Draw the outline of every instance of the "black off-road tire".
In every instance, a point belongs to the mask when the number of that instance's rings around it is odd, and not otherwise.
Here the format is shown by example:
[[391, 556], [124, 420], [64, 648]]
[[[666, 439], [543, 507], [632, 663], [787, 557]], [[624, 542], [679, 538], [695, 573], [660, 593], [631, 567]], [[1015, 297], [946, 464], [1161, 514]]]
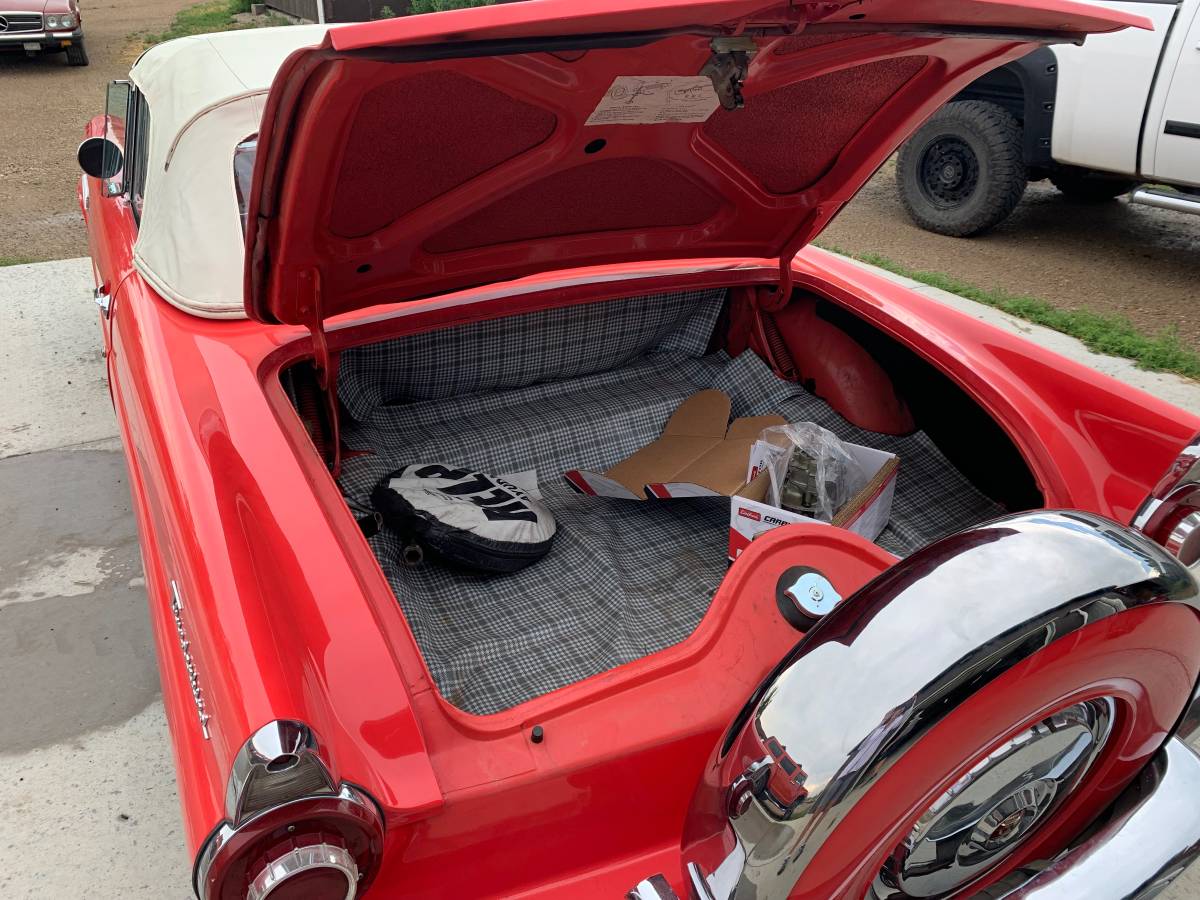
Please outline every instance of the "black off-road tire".
[[1136, 186], [1137, 182], [1127, 179], [1111, 178], [1096, 174], [1084, 169], [1057, 169], [1049, 175], [1051, 181], [1057, 189], [1067, 197], [1080, 202], [1097, 203], [1109, 201], [1130, 191]]
[[69, 66], [85, 66], [89, 65], [89, 59], [82, 38], [66, 48], [66, 58]]
[[901, 199], [912, 220], [923, 229], [951, 236], [964, 237], [978, 234], [1005, 220], [1020, 200], [1027, 182], [1021, 125], [1008, 111], [992, 103], [970, 100], [949, 103], [937, 112], [900, 148], [896, 176]]

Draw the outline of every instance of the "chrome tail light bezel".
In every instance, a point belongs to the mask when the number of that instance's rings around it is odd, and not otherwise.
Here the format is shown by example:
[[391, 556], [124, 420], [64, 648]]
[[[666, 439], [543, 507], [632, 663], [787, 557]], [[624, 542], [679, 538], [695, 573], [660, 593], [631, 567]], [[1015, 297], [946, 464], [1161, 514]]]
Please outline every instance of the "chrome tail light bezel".
[[257, 813], [297, 797], [333, 795], [337, 790], [327, 764], [321, 757], [316, 739], [311, 729], [303, 723], [292, 720], [275, 720], [261, 727], [243, 745], [235, 757], [227, 784], [225, 807], [228, 819], [236, 826]]
[[360, 787], [334, 779], [314, 733], [306, 724], [292, 720], [275, 720], [257, 730], [240, 749], [233, 762], [226, 790], [226, 818], [213, 830], [200, 849], [193, 870], [193, 891], [200, 900], [245, 900], [258, 885], [319, 867], [334, 868], [347, 876], [347, 900], [359, 896], [370, 885], [382, 859], [385, 819], [377, 803]]
[[1200, 434], [1182, 450], [1135, 513], [1131, 524], [1167, 549], [1195, 574], [1200, 574]]

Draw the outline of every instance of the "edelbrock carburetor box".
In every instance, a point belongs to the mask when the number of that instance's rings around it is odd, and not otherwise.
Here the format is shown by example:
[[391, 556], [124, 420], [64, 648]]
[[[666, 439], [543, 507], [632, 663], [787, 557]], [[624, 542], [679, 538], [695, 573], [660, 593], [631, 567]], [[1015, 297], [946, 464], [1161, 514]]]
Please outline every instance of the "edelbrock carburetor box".
[[[751, 446], [745, 487], [731, 497], [728, 557], [731, 562], [759, 535], [778, 526], [804, 521], [821, 521], [783, 508], [779, 504], [784, 478], [792, 451], [760, 440]], [[830, 524], [850, 530], [873, 541], [887, 525], [893, 500], [899, 461], [895, 454], [843, 441], [843, 447], [863, 469], [868, 481], [838, 510]]]

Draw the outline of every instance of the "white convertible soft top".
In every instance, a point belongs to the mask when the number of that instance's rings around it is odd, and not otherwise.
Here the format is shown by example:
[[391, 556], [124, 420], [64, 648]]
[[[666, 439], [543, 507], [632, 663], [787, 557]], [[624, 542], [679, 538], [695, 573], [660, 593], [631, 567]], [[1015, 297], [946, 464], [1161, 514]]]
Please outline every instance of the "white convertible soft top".
[[293, 26], [202, 35], [174, 40], [149, 49], [133, 67], [130, 78], [147, 100], [151, 118], [147, 176], [141, 222], [133, 256], [138, 270], [165, 299], [191, 314], [214, 318], [244, 318], [243, 273], [244, 244], [234, 180], [233, 158], [236, 145], [258, 131], [267, 92], [279, 67], [294, 50], [322, 42], [326, 26]]

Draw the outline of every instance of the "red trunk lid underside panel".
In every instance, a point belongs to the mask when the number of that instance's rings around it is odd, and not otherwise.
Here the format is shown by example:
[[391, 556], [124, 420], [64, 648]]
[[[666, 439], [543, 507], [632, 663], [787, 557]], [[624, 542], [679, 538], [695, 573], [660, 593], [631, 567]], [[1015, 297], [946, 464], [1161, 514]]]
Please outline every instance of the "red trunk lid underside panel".
[[331, 31], [322, 45], [293, 54], [277, 76], [264, 114], [247, 230], [246, 305], [254, 319], [319, 326], [331, 315], [559, 269], [644, 259], [786, 258], [818, 233], [900, 142], [942, 103], [974, 78], [1048, 40], [1077, 40], [1085, 33], [1145, 24], [1135, 16], [1059, 0], [915, 0], [762, 7], [759, 2], [625, 3], [542, 0], [352, 26]]

